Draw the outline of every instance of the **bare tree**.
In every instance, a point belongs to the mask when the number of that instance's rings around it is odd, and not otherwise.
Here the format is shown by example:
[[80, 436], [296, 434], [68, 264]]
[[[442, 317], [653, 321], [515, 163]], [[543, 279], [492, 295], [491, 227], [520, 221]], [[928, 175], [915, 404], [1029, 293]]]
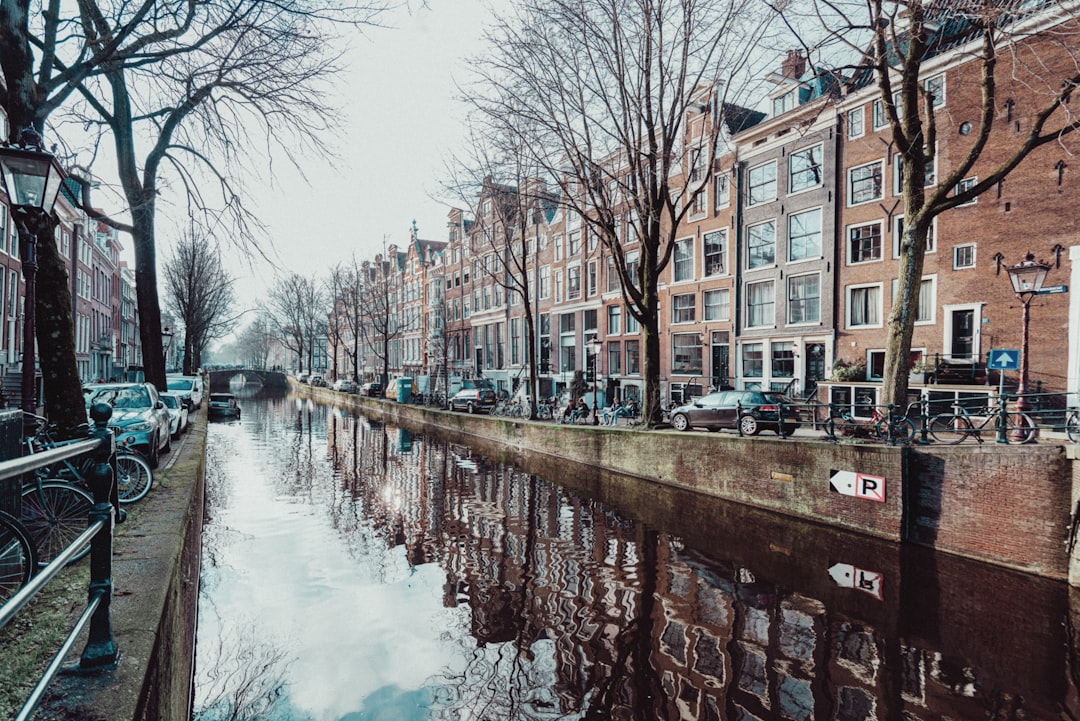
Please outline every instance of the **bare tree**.
[[378, 255], [373, 262], [365, 264], [362, 270], [363, 284], [361, 295], [361, 305], [364, 310], [365, 324], [369, 329], [366, 334], [367, 350], [382, 364], [382, 381], [385, 387], [389, 380], [390, 362], [394, 351], [398, 349], [398, 342], [405, 331], [409, 330], [410, 322], [404, 315], [400, 292], [400, 276], [397, 270], [397, 251], [392, 245], [385, 255]]
[[[660, 421], [660, 351], [658, 285], [673, 253], [678, 225], [708, 183], [709, 174], [679, 173], [683, 162], [711, 161], [717, 157], [723, 123], [702, 124], [691, 148], [684, 147], [688, 116], [725, 107], [725, 101], [755, 55], [753, 51], [767, 28], [765, 6], [752, 0], [575, 0], [524, 0], [510, 17], [499, 18], [487, 35], [492, 51], [476, 63], [477, 84], [475, 106], [492, 122], [523, 138], [520, 147], [534, 149], [536, 163], [557, 186], [566, 212], [579, 215], [613, 259], [629, 313], [641, 324], [644, 348], [645, 416], [652, 425]], [[627, 246], [639, 247], [639, 263], [628, 261]]]
[[220, 251], [216, 241], [188, 232], [182, 238], [165, 264], [166, 300], [168, 309], [179, 318], [184, 327], [184, 344], [182, 366], [184, 374], [191, 374], [202, 365], [202, 354], [210, 342], [231, 331], [238, 317], [231, 311], [235, 299], [234, 280], [222, 265]]
[[359, 278], [354, 261], [353, 265], [336, 264], [331, 270], [326, 282], [326, 291], [332, 306], [327, 325], [327, 335], [331, 350], [334, 378], [339, 375], [338, 360], [340, 350], [346, 365], [340, 372], [348, 373], [348, 377], [354, 380], [358, 379], [358, 335], [361, 325], [359, 321]]
[[[1076, 52], [1080, 39], [1076, 4], [1065, 0], [1033, 3], [1016, 0], [983, 0], [945, 3], [928, 0], [844, 2], [817, 0], [811, 3], [783, 3], [782, 15], [812, 56], [834, 64], [818, 72], [835, 73], [835, 50], [854, 52], [861, 61], [850, 66], [854, 90], [862, 83], [872, 82], [886, 115], [891, 145], [900, 158], [904, 222], [900, 248], [900, 269], [894, 303], [888, 319], [882, 403], [906, 405], [912, 335], [917, 315], [927, 239], [935, 217], [998, 186], [1030, 153], [1075, 131], [1080, 122], [1068, 106], [1080, 82], [1080, 64]], [[975, 126], [967, 136], [949, 137], [947, 143], [958, 144], [959, 152], [950, 152], [951, 167], [940, 167], [945, 157], [938, 152], [940, 88], [924, 81], [924, 65], [947, 49], [970, 64], [965, 74], [980, 85], [980, 101], [969, 110]], [[927, 168], [938, 160], [936, 183], [928, 187]], [[1007, 80], [1009, 103], [1003, 103], [998, 82]], [[959, 185], [977, 170], [978, 182], [964, 187]]]
[[264, 313], [259, 313], [252, 322], [239, 333], [237, 340], [238, 349], [244, 363], [251, 368], [260, 369], [266, 368], [274, 336], [272, 333], [271, 324]]
[[325, 323], [325, 305], [321, 285], [314, 277], [310, 278], [294, 273], [277, 279], [268, 296], [269, 306], [267, 311], [284, 346], [296, 355], [299, 370], [312, 367], [316, 333], [320, 325]]

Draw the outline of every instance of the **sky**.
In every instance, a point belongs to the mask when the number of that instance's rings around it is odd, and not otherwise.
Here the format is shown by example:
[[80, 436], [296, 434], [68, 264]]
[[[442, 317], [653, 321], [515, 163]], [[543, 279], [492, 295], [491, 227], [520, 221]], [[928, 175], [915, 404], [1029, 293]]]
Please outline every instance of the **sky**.
[[[267, 229], [273, 263], [245, 259], [228, 250], [224, 261], [235, 278], [240, 308], [258, 308], [277, 273], [326, 274], [335, 263], [349, 261], [354, 251], [360, 260], [371, 258], [387, 243], [406, 244], [414, 219], [423, 239], [445, 239], [449, 203], [442, 189], [448, 158], [463, 146], [465, 109], [457, 84], [466, 80], [465, 58], [478, 52], [484, 23], [500, 0], [428, 0], [427, 7], [400, 8], [381, 16], [382, 26], [354, 34], [343, 62], [346, 71], [336, 81], [334, 102], [342, 108], [340, 135], [329, 139], [337, 158], [306, 157], [299, 171], [283, 159], [275, 160], [275, 177], [247, 182], [250, 203]], [[167, 257], [174, 227], [184, 222], [182, 207], [159, 204], [159, 273]]]

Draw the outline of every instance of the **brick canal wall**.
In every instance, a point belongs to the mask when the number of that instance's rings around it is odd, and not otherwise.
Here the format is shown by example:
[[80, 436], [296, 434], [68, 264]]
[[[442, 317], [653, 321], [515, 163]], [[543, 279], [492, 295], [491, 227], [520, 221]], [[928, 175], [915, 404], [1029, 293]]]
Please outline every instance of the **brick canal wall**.
[[[775, 437], [740, 438], [729, 434], [681, 433], [673, 431], [640, 432], [619, 428], [572, 426], [446, 412], [300, 386], [299, 391], [354, 408], [418, 432], [435, 426], [452, 440], [471, 444], [491, 456], [512, 461], [515, 455], [538, 453], [611, 470], [643, 479], [894, 541], [904, 540], [935, 549], [1080, 585], [1080, 563], [1074, 557], [1074, 526], [1080, 476], [1065, 447], [1046, 441], [1030, 446], [975, 445], [891, 447], [879, 444], [837, 444], [805, 438], [783, 440]], [[833, 489], [852, 485], [865, 492], [859, 498]]]

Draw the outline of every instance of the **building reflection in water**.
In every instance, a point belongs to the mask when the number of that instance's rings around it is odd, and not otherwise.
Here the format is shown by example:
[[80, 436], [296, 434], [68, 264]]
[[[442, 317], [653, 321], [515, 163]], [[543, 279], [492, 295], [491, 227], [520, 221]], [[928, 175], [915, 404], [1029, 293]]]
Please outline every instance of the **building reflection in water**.
[[[461, 628], [446, 628], [445, 637], [460, 645], [459, 659], [430, 681], [431, 719], [765, 719], [862, 721], [866, 719], [1026, 719], [1077, 718], [1076, 669], [1068, 588], [1062, 584], [845, 533], [741, 507], [541, 458], [522, 459], [518, 467], [489, 461], [465, 446], [341, 413], [325, 414], [326, 451], [335, 470], [329, 515], [344, 543], [378, 543], [403, 548], [411, 565], [437, 564], [446, 575], [444, 605], [461, 609]], [[312, 434], [311, 408], [298, 407], [293, 456], [298, 472], [281, 483], [304, 483], [301, 469], [318, 449], [320, 429]]]

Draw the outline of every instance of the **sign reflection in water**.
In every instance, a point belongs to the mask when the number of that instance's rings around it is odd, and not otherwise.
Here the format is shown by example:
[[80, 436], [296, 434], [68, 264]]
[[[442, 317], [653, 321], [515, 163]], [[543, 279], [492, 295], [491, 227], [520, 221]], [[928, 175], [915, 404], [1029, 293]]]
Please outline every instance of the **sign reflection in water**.
[[[1076, 699], [1067, 589], [1063, 585], [798, 522], [543, 459], [526, 459], [524, 470], [487, 461], [467, 448], [311, 403], [275, 398], [245, 400], [242, 424], [211, 427], [197, 690], [201, 719], [220, 718], [240, 686], [260, 719], [790, 719], [917, 719], [1054, 719]], [[237, 677], [262, 677], [242, 687]]]

